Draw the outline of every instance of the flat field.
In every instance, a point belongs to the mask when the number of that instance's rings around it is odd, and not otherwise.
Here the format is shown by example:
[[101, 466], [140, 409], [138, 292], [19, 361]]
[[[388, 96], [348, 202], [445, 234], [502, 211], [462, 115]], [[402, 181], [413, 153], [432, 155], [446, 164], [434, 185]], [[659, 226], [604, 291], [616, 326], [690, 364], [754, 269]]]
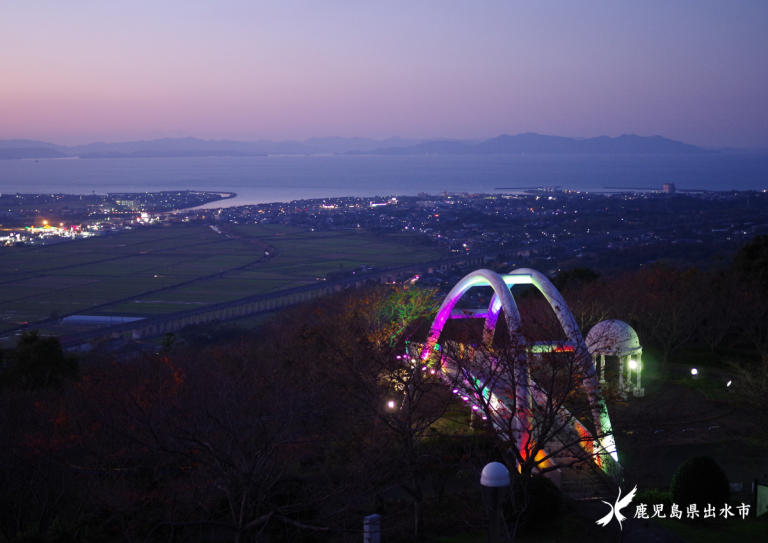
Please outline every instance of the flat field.
[[0, 248], [0, 332], [25, 322], [74, 313], [87, 314], [146, 316], [181, 311], [210, 304], [317, 282], [331, 271], [350, 270], [361, 265], [385, 267], [439, 259], [436, 250], [416, 246], [410, 237], [376, 235], [359, 230], [313, 232], [279, 225], [220, 225], [221, 234], [206, 225], [175, 225], [171, 227], [148, 227], [105, 236], [41, 247]]

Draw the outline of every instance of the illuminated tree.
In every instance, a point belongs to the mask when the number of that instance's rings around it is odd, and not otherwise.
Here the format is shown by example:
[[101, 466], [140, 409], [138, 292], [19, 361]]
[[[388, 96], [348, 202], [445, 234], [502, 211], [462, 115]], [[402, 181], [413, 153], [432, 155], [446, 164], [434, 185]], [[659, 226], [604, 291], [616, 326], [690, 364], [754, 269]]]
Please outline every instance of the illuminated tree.
[[[429, 332], [427, 342], [419, 348], [419, 364], [437, 370], [458, 384], [452, 390], [484, 419], [505, 442], [510, 451], [504, 453], [509, 467], [518, 466], [523, 473], [537, 471], [546, 472], [591, 459], [610, 474], [619, 474], [610, 421], [605, 400], [601, 394], [592, 359], [574, 318], [558, 291], [541, 273], [521, 268], [503, 276], [488, 270], [478, 270], [464, 277], [446, 297]], [[511, 285], [534, 285], [541, 293], [551, 309], [549, 318], [528, 314], [524, 320], [510, 291]], [[494, 292], [487, 309], [457, 309], [457, 303], [468, 290], [478, 286], [490, 286]], [[483, 324], [478, 337], [464, 332], [458, 338], [442, 337], [446, 326], [451, 321], [472, 323], [459, 328], [471, 331], [478, 322]]]
[[521, 473], [545, 473], [573, 466], [586, 460], [601, 463], [607, 461], [605, 451], [596, 443], [610, 436], [594, 425], [592, 413], [604, 407], [588, 395], [584, 384], [591, 371], [577, 355], [573, 347], [563, 340], [550, 342], [545, 346], [537, 342], [520, 341], [521, 338], [500, 334], [491, 345], [469, 344], [465, 341], [447, 341], [443, 346], [443, 359], [450, 358], [454, 373], [463, 377], [453, 391], [465, 401], [476, 420], [480, 421], [500, 439], [500, 452], [508, 466], [517, 466]]

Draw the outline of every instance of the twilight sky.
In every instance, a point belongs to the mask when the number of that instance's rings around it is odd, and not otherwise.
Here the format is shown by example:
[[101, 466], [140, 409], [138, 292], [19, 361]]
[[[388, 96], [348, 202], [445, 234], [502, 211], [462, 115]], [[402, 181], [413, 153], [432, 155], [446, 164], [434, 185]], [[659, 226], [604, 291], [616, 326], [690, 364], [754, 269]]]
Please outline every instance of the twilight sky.
[[532, 132], [577, 137], [623, 134], [660, 135], [704, 146], [768, 147], [768, 3], [764, 0], [644, 0], [636, 3], [611, 0], [127, 0], [5, 0], [0, 19], [0, 139], [31, 138], [66, 144], [191, 136], [209, 139], [304, 139], [314, 136], [489, 138], [504, 133]]

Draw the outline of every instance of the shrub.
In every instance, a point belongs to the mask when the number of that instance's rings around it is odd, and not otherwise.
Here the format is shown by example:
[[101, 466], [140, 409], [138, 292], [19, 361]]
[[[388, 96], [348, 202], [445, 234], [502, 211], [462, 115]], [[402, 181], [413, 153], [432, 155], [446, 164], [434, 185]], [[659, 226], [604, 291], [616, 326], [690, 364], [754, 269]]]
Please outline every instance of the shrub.
[[42, 336], [37, 329], [23, 332], [16, 340], [16, 349], [6, 354], [7, 361], [3, 360], [9, 369], [0, 378], [7, 384], [19, 386], [27, 389], [50, 388], [60, 388], [65, 380], [75, 378], [78, 373], [78, 363], [75, 357], [64, 352], [61, 346], [59, 338]]
[[673, 502], [671, 492], [657, 489], [649, 489], [647, 490], [642, 490], [638, 492], [633, 501], [638, 503], [657, 504], [663, 504], [667, 510]]
[[697, 504], [699, 511], [710, 504], [719, 507], [726, 503], [730, 498], [730, 486], [726, 475], [717, 463], [710, 457], [706, 455], [701, 455], [690, 458], [680, 465], [672, 479], [671, 492], [673, 502], [678, 504], [682, 507], [686, 507], [691, 504]]

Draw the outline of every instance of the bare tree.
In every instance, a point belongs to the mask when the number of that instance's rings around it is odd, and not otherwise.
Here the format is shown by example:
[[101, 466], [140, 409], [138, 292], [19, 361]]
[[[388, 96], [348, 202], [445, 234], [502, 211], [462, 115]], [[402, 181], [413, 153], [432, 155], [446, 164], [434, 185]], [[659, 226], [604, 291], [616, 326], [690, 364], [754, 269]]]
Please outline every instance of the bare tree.
[[667, 266], [660, 265], [655, 267], [642, 270], [635, 274], [629, 274], [606, 283], [605, 296], [612, 301], [611, 314], [630, 323], [645, 342], [654, 344], [661, 352], [663, 365], [667, 363], [670, 355], [693, 339], [700, 327], [706, 308], [707, 293], [701, 274], [695, 269], [681, 270]]
[[351, 436], [342, 433], [335, 411], [339, 407], [323, 388], [315, 365], [293, 363], [285, 358], [267, 356], [252, 342], [204, 351], [181, 350], [164, 357], [151, 356], [92, 372], [80, 393], [79, 422], [83, 431], [94, 425], [109, 443], [93, 439], [81, 459], [81, 465], [106, 476], [100, 477], [101, 503], [121, 514], [130, 535], [149, 531], [157, 538], [167, 537], [170, 529], [178, 535], [203, 530], [230, 534], [235, 542], [251, 541], [263, 530], [331, 531], [344, 529], [348, 512], [369, 499], [374, 491], [359, 478], [368, 472], [369, 457], [350, 447]]
[[735, 372], [735, 389], [739, 394], [741, 399], [751, 408], [753, 419], [763, 436], [768, 437], [768, 358], [764, 358], [757, 364], [748, 364], [741, 362], [728, 362], [728, 366]]
[[698, 331], [698, 338], [709, 346], [712, 351], [734, 333], [737, 327], [741, 305], [740, 299], [741, 295], [741, 286], [737, 277], [722, 273], [718, 273], [702, 278], [700, 290], [702, 298], [702, 313]]
[[390, 481], [410, 497], [414, 506], [413, 533], [418, 537], [424, 521], [425, 485], [425, 466], [433, 458], [424, 442], [429, 430], [446, 412], [452, 399], [449, 388], [433, 368], [419, 365], [407, 348], [408, 339], [434, 315], [437, 305], [434, 291], [415, 288], [398, 287], [390, 289], [374, 289], [353, 297], [339, 299], [336, 309], [327, 306], [306, 323], [312, 328], [305, 336], [323, 347], [320, 356], [336, 369], [329, 380], [347, 404], [346, 412], [358, 419], [351, 424], [357, 426], [373, 423], [377, 429], [377, 443], [388, 450], [390, 465], [380, 468], [391, 475]]
[[752, 344], [764, 360], [768, 359], [768, 289], [758, 281], [752, 278], [741, 276], [738, 280], [741, 286], [736, 293], [736, 298], [738, 305], [738, 310], [736, 321], [739, 328], [742, 340], [748, 344]]
[[500, 449], [508, 466], [518, 466], [522, 473], [546, 473], [586, 461], [606, 462], [603, 451], [596, 443], [608, 437], [593, 422], [593, 414], [604, 409], [603, 401], [587, 394], [584, 381], [592, 376], [591, 369], [568, 342], [560, 341], [544, 346], [507, 335], [496, 339], [492, 345], [467, 346], [464, 342], [447, 342], [444, 347], [443, 359], [448, 372], [460, 377], [460, 384], [453, 389], [507, 446]]
[[58, 529], [76, 538], [88, 516], [97, 510], [88, 500], [90, 488], [88, 484], [83, 484], [72, 470], [67, 460], [70, 441], [61, 428], [69, 423], [61, 410], [61, 396], [59, 392], [47, 390], [35, 391], [5, 389], [0, 396], [0, 433], [3, 443], [0, 449], [0, 540], [10, 541], [23, 534], [29, 538], [44, 537], [54, 524], [59, 524]]

